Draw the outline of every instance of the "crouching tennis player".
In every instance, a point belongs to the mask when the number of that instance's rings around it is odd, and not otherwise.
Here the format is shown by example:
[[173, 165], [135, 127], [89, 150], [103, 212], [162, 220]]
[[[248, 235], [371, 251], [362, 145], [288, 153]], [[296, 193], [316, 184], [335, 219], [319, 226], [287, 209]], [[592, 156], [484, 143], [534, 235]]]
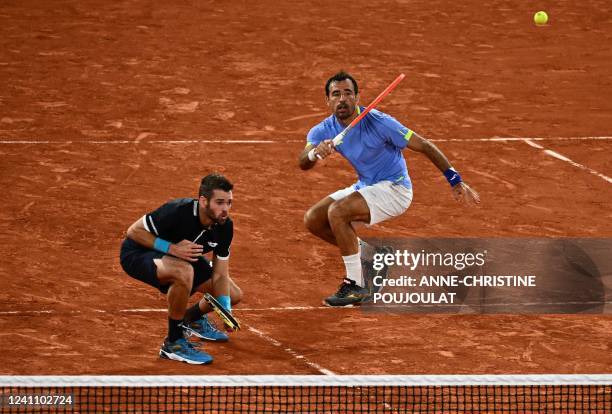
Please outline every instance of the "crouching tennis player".
[[[208, 319], [207, 314], [211, 309], [204, 298], [187, 310], [188, 298], [197, 292], [213, 294], [225, 308], [229, 309], [240, 301], [242, 292], [229, 276], [230, 247], [233, 236], [233, 224], [228, 214], [232, 204], [232, 184], [222, 175], [212, 174], [202, 178], [197, 199], [187, 198], [172, 200], [134, 222], [127, 231], [127, 236], [121, 245], [120, 258], [121, 266], [128, 275], [152, 286], [168, 296], [168, 334], [160, 350], [160, 357], [195, 364], [206, 364], [212, 362], [213, 358], [184, 337], [192, 335], [204, 340], [217, 341], [228, 341], [228, 335], [215, 328]], [[211, 264], [202, 254], [213, 251]]]
[[394, 118], [373, 108], [345, 137], [340, 145], [334, 146], [332, 139], [347, 127], [364, 109], [358, 105], [359, 98], [357, 81], [348, 73], [340, 72], [327, 80], [325, 87], [326, 101], [332, 114], [309, 131], [305, 148], [299, 157], [300, 169], [307, 170], [313, 168], [319, 159], [323, 159], [337, 151], [350, 162], [358, 176], [358, 181], [349, 187], [336, 191], [318, 202], [307, 211], [304, 218], [307, 229], [315, 236], [338, 247], [342, 256], [346, 271], [345, 278], [336, 293], [326, 298], [323, 302], [329, 306], [350, 306], [361, 303], [371, 295], [371, 290], [367, 288], [362, 271], [360, 252], [363, 242], [358, 239], [352, 223], [357, 222], [376, 224], [403, 214], [411, 203], [413, 195], [411, 182], [402, 150], [406, 148], [425, 154], [445, 176], [457, 201], [475, 203], [480, 201], [478, 194], [466, 184], [441, 151], [432, 143], [404, 126]]

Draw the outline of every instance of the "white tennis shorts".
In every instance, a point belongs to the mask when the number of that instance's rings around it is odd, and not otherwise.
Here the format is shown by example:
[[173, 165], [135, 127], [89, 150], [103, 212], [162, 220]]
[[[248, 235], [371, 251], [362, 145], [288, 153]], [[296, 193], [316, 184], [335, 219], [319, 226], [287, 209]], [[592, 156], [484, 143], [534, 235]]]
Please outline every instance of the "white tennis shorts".
[[351, 186], [345, 188], [337, 191], [329, 195], [333, 200], [340, 200], [357, 191], [363, 196], [370, 210], [370, 226], [398, 216], [404, 213], [410, 205], [413, 197], [413, 191], [400, 184], [395, 184], [390, 181], [382, 181], [378, 183], [356, 190]]

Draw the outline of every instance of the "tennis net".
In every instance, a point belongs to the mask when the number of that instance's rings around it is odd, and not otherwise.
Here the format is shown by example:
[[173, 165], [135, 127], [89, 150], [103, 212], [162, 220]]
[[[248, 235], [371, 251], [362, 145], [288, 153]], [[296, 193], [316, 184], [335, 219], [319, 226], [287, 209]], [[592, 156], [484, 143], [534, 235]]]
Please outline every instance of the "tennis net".
[[260, 376], [0, 376], [0, 413], [285, 413], [589, 413], [612, 414], [612, 375], [459, 375], [323, 376], [319, 375], [305, 376]]

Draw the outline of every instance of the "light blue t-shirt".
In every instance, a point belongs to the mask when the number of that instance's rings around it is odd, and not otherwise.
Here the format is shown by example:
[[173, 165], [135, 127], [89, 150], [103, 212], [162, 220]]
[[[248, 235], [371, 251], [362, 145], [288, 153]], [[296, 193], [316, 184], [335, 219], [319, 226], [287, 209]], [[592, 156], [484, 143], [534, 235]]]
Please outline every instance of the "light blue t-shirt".
[[[405, 159], [402, 153], [413, 133], [394, 118], [382, 112], [373, 109], [345, 136], [342, 143], [335, 148], [345, 157], [357, 172], [359, 180], [354, 186], [355, 190], [365, 186], [369, 186], [385, 180], [400, 184], [408, 188], [412, 187]], [[333, 138], [344, 129], [333, 114], [310, 130], [307, 136], [307, 144], [317, 145], [322, 141]], [[358, 108], [359, 113], [364, 108]]]

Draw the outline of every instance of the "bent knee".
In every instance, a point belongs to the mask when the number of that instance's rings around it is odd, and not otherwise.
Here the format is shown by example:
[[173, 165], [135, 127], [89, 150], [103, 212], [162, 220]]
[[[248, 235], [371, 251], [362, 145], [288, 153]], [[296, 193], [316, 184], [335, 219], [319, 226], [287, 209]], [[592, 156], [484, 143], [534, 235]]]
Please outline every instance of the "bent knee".
[[193, 282], [194, 276], [194, 270], [191, 264], [187, 262], [177, 260], [170, 266], [166, 267], [164, 271], [163, 278], [167, 280], [170, 284], [174, 284], [182, 286], [187, 288], [191, 290]]
[[182, 286], [186, 288], [191, 291], [193, 284], [194, 275], [193, 270], [189, 271], [185, 271], [178, 274], [174, 279], [173, 284], [177, 284]]
[[351, 212], [347, 205], [341, 200], [333, 202], [330, 206], [328, 210], [328, 219], [330, 222], [335, 221], [349, 221]]

